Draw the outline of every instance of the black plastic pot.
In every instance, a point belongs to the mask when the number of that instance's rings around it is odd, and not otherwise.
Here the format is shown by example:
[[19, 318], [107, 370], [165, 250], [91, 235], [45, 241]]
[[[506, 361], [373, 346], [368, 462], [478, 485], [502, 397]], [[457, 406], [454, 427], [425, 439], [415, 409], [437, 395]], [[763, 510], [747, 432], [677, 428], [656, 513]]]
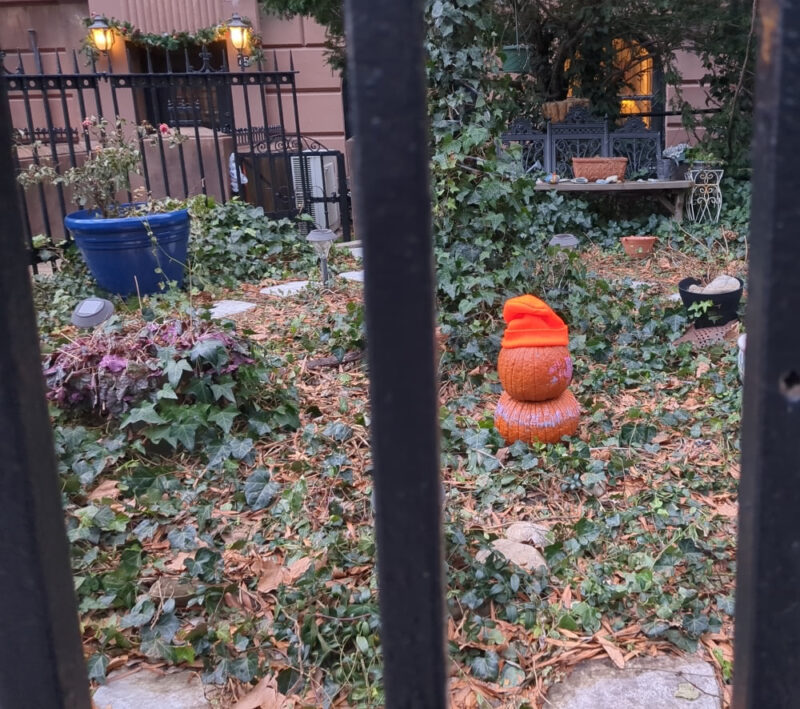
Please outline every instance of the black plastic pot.
[[702, 285], [701, 281], [692, 277], [681, 280], [679, 284], [679, 291], [683, 304], [688, 310], [693, 304], [709, 300], [714, 304], [704, 314], [693, 320], [696, 329], [721, 326], [738, 319], [738, 309], [743, 290], [743, 283], [741, 279], [736, 279], [739, 283], [738, 290], [725, 293], [713, 294], [707, 294], [691, 292], [687, 289], [693, 285]]

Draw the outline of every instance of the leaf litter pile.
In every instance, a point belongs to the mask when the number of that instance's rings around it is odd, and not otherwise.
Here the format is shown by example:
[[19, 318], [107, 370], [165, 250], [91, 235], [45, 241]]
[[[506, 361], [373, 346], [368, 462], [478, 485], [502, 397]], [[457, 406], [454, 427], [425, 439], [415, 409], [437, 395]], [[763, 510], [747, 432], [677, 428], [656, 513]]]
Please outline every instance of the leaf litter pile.
[[[154, 342], [150, 366], [146, 400], [128, 402], [117, 418], [74, 419], [67, 410], [54, 413], [86, 655], [93, 681], [101, 682], [113, 670], [190, 668], [202, 674], [215, 704], [235, 707], [379, 706], [383, 704], [373, 525], [368, 393], [361, 286], [349, 283], [284, 298], [264, 296], [252, 285], [227, 295], [257, 304], [221, 334], [186, 336], [186, 347]], [[727, 705], [732, 668], [732, 628], [740, 393], [734, 349], [728, 341], [702, 351], [671, 344], [688, 325], [681, 306], [664, 298], [685, 275], [696, 275], [698, 264], [669, 255], [639, 264], [589, 250], [586, 298], [575, 290], [555, 306], [569, 324], [575, 375], [572, 386], [584, 413], [575, 438], [553, 446], [505, 445], [492, 426], [492, 412], [500, 391], [494, 360], [467, 366], [445, 332], [440, 338], [441, 414], [451, 702], [454, 707], [543, 707], [548, 688], [580, 661], [603, 658], [620, 668], [637, 656], [700, 651], [716, 668]], [[77, 338], [68, 328], [59, 337]], [[630, 280], [652, 282], [635, 288]]]

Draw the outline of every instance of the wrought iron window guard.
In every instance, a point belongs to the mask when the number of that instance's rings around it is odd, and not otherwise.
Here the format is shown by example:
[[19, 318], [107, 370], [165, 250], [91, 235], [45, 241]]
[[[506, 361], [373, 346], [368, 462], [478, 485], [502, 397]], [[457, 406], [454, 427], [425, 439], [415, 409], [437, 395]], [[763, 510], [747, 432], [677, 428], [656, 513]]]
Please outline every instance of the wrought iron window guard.
[[657, 162], [662, 148], [660, 132], [649, 129], [639, 117], [629, 117], [619, 129], [610, 130], [608, 120], [599, 120], [582, 107], [573, 107], [561, 123], [548, 123], [544, 132], [537, 130], [529, 119], [516, 119], [501, 137], [502, 145], [521, 144], [523, 152], [523, 166], [526, 173], [541, 171], [554, 172], [564, 177], [573, 177], [571, 159], [575, 157], [628, 157], [626, 177], [655, 175]]

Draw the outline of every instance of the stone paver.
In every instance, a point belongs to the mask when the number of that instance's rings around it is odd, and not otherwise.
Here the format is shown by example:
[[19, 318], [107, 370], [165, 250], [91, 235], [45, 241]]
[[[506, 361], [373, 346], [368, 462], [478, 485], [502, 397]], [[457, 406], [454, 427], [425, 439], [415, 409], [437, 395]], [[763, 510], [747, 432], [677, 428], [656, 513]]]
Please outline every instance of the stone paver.
[[353, 257], [358, 258], [363, 258], [363, 249], [362, 245], [360, 241], [354, 241], [350, 242], [346, 242], [339, 244], [339, 247], [347, 248], [351, 253]]
[[546, 545], [548, 529], [546, 526], [530, 522], [515, 522], [508, 527], [505, 534], [506, 538], [515, 541], [523, 543], [528, 543], [540, 548]]
[[339, 273], [340, 277], [353, 281], [362, 282], [364, 281], [364, 273], [363, 269], [358, 271], [354, 271], [344, 272], [340, 274]]
[[256, 307], [255, 304], [243, 301], [231, 300], [223, 300], [214, 304], [210, 312], [211, 319], [216, 319], [225, 318], [248, 311]]
[[[491, 545], [495, 550], [509, 561], [528, 571], [533, 571], [542, 566], [546, 566], [546, 561], [542, 554], [532, 546], [507, 538], [500, 538], [493, 541]], [[476, 559], [480, 562], [486, 561], [490, 553], [488, 549], [484, 549], [477, 552]]]
[[285, 297], [296, 294], [304, 290], [308, 286], [309, 281], [305, 280], [303, 281], [299, 281], [289, 282], [265, 288], [260, 291], [263, 295], [275, 295], [281, 297]]
[[111, 674], [106, 684], [100, 687], [94, 694], [93, 700], [97, 709], [211, 709], [212, 705], [206, 698], [202, 681], [196, 673], [185, 671], [162, 675], [151, 671], [144, 670], [125, 676], [125, 672], [116, 673], [119, 677], [115, 680], [115, 673]]
[[547, 709], [721, 709], [721, 693], [712, 666], [698, 657], [685, 657], [661, 656], [634, 659], [628, 662], [624, 669], [620, 669], [607, 660], [589, 661], [579, 664], [565, 680], [551, 688], [547, 696]]

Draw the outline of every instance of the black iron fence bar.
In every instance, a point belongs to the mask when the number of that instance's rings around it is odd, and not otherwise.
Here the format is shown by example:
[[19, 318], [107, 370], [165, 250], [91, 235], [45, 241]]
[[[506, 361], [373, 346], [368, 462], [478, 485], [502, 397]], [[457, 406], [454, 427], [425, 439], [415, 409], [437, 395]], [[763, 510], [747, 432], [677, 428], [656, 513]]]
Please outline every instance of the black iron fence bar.
[[365, 290], [372, 420], [371, 441], [374, 465], [378, 578], [386, 703], [387, 708], [437, 709], [447, 707], [442, 534], [442, 501], [438, 437], [438, 393], [435, 359], [434, 279], [423, 41], [423, 0], [346, 0], [349, 78], [355, 127], [356, 208], [365, 251]]
[[[147, 154], [144, 139], [140, 131], [137, 130], [138, 144], [142, 162], [142, 175], [145, 182], [145, 188], [149, 196], [152, 191]], [[133, 104], [134, 117], [137, 127], [141, 125], [144, 119], [141, 114], [139, 103], [133, 95], [132, 105]], [[126, 55], [130, 66], [130, 51], [126, 46]]]
[[[16, 82], [22, 94], [28, 134], [33, 135], [35, 134], [28, 88], [30, 79], [26, 76], [18, 76], [5, 75], [6, 81], [9, 86]], [[49, 211], [47, 204], [45, 190], [43, 184], [38, 184], [37, 189], [44, 227], [48, 235], [52, 233]], [[38, 150], [34, 144], [31, 151], [31, 158], [34, 164], [38, 166], [41, 165]], [[18, 52], [18, 74], [22, 75], [24, 71], [22, 58], [20, 50]], [[5, 85], [3, 91], [4, 96], [8, 96]]]
[[[115, 84], [113, 82], [109, 82], [110, 86], [114, 119], [115, 121], [121, 115], [120, 113], [118, 101]], [[113, 67], [111, 54], [107, 52], [105, 54], [108, 67], [108, 74], [109, 76], [113, 75]], [[129, 186], [126, 191], [128, 204], [129, 203], [133, 202], [133, 197]]]
[[[72, 55], [73, 59], [74, 73], [72, 77], [72, 82], [69, 81], [70, 77], [66, 78], [61, 90], [65, 91], [67, 87], [72, 87], [76, 89], [80, 114], [79, 118], [82, 121], [88, 117], [83, 92], [87, 85], [96, 84], [96, 77], [89, 77], [80, 74], [77, 56], [77, 52], [73, 50]], [[85, 150], [87, 154], [91, 151], [91, 144], [88, 132], [84, 131], [84, 136]]]
[[[156, 130], [156, 137], [164, 182], [164, 186], [166, 194], [171, 194], [170, 184], [162, 136], [160, 130]], [[163, 122], [160, 112], [160, 107], [156, 90], [157, 83], [155, 81], [150, 84], [150, 92], [156, 126]], [[151, 50], [149, 46], [146, 47], [146, 59], [148, 72], [148, 76], [154, 76]]]
[[[276, 173], [276, 165], [272, 151], [272, 147], [268, 138], [270, 127], [270, 120], [266, 98], [267, 87], [260, 87], [258, 92], [264, 121], [264, 126], [261, 130], [253, 129], [254, 140], [259, 134], [263, 135], [262, 139], [257, 142], [259, 149], [263, 141], [265, 145], [268, 158], [269, 170], [269, 174], [274, 176]], [[264, 72], [264, 64], [260, 56], [257, 63], [258, 72]], [[274, 66], [277, 71], [277, 59]], [[280, 128], [282, 132], [282, 125]]]
[[[68, 135], [72, 136], [73, 132], [69, 115], [69, 110], [67, 102], [67, 95], [65, 90], [59, 90], [63, 122], [64, 120], [65, 130]], [[73, 168], [77, 164], [73, 141], [67, 141], [70, 160], [70, 164]], [[59, 75], [62, 69], [59, 52], [56, 50], [56, 61]]]
[[[54, 126], [48, 93], [49, 89], [55, 88], [54, 82], [48, 82], [43, 88], [42, 106], [48, 131], [54, 131]], [[29, 39], [35, 62], [37, 72], [43, 75], [43, 66], [36, 39], [36, 34], [35, 30], [28, 30]], [[53, 167], [56, 173], [61, 173], [61, 168], [59, 162], [58, 148], [54, 140], [49, 143]], [[62, 219], [66, 216], [67, 212], [63, 186], [59, 183], [57, 186], [58, 203]]]
[[5, 83], [0, 82], [0, 218], [5, 234], [0, 241], [0, 455], [0, 488], [3, 492], [4, 513], [0, 517], [0, 580], [3, 590], [0, 619], [4, 642], [0, 643], [0, 707], [46, 707], [50, 709], [89, 709], [90, 700], [79, 627], [52, 437], [46, 403], [27, 257], [24, 247], [11, 146], [12, 127]]
[[211, 103], [210, 118], [219, 183], [223, 202], [226, 201], [225, 181], [223, 169], [223, 164], [219, 142], [218, 118], [219, 112], [219, 103], [217, 97], [212, 95], [210, 89], [211, 85], [209, 81], [210, 73], [203, 73], [203, 83], [206, 90], [206, 95], [211, 97]]
[[195, 138], [195, 142], [202, 193], [207, 196], [207, 189], [206, 182], [204, 161], [202, 153], [202, 146], [199, 129], [201, 119], [200, 110], [200, 104], [199, 100], [195, 99], [192, 104], [193, 110], [193, 121]]
[[[286, 124], [281, 86], [280, 82], [276, 87], [275, 92], [278, 110], [279, 124], [285, 128]], [[285, 139], [281, 142], [284, 164], [288, 164], [289, 160], [288, 141]], [[297, 202], [297, 196], [295, 193], [294, 181], [292, 180], [289, 192], [289, 198], [292, 204], [293, 209]], [[302, 169], [304, 160], [300, 159], [301, 180], [304, 185], [307, 184], [307, 177]], [[302, 143], [298, 143], [298, 154], [302, 156]], [[294, 76], [291, 77], [292, 86], [294, 87]], [[277, 57], [275, 53], [274, 58], [277, 67]]]
[[[309, 198], [311, 193], [310, 184], [310, 178], [306, 161], [301, 158], [298, 162], [301, 177], [302, 197], [303, 210], [307, 213], [311, 213], [311, 207]], [[297, 140], [298, 154], [302, 156], [303, 150], [302, 145], [302, 137], [300, 125], [298, 97], [297, 92], [292, 90], [292, 103], [294, 116], [295, 130]], [[290, 68], [294, 73], [294, 68], [293, 53], [290, 51], [289, 57], [290, 61]], [[278, 86], [278, 93], [280, 96], [281, 90]]]
[[347, 179], [344, 155], [340, 153], [336, 156], [337, 162], [338, 186], [338, 192], [342, 234], [343, 241], [350, 241], [352, 234], [352, 229], [350, 217], [350, 208]]
[[753, 165], [753, 181], [748, 300], [746, 318], [747, 340], [743, 414], [741, 479], [739, 486], [739, 533], [738, 542], [733, 706], [737, 709], [788, 708], [800, 707], [800, 683], [796, 682], [800, 661], [800, 525], [796, 522], [800, 505], [800, 406], [800, 286], [797, 273], [800, 254], [797, 225], [800, 214], [800, 174], [797, 170], [797, 157], [800, 152], [800, 127], [796, 110], [800, 97], [800, 57], [796, 39], [800, 31], [800, 3], [764, 0], [759, 10], [765, 19], [758, 58]]
[[[240, 170], [241, 163], [238, 149], [237, 142], [234, 138], [232, 142], [233, 166], [228, 163], [229, 171], [232, 166], [233, 170], [230, 175], [231, 185], [231, 197], [241, 194], [243, 186], [242, 174]], [[236, 78], [241, 78], [241, 75], [235, 75], [230, 72], [227, 60], [227, 52], [223, 52], [223, 70], [226, 74], [230, 74], [231, 90]], [[236, 108], [232, 105], [230, 113], [230, 131], [233, 136], [237, 134], [236, 121]], [[222, 187], [223, 196], [226, 192], [224, 184]], [[234, 180], [236, 187], [236, 194], [233, 192]]]
[[[242, 90], [244, 101], [245, 115], [247, 126], [248, 143], [250, 150], [250, 154], [254, 156], [256, 152], [252, 131], [252, 120], [250, 107], [249, 90], [250, 80], [255, 76], [251, 74], [245, 74], [245, 65], [243, 57], [240, 53], [239, 60], [241, 64], [242, 82]], [[261, 176], [259, 170], [253, 170], [253, 174], [251, 178], [254, 182], [254, 186], [256, 194], [261, 194], [261, 184], [260, 186]], [[264, 121], [266, 124], [266, 115], [264, 115]]]

